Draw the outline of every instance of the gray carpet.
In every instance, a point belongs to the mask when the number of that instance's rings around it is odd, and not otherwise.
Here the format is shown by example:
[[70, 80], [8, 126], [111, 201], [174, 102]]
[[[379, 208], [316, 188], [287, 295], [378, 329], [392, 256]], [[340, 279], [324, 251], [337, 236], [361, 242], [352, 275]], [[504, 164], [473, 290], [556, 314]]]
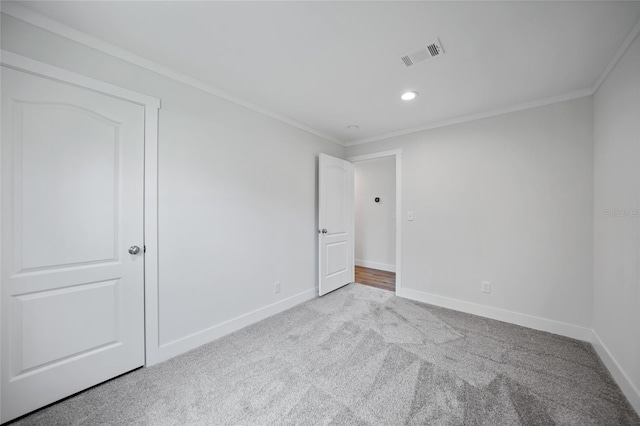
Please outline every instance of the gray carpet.
[[20, 419], [15, 425], [137, 425], [203, 425], [324, 424], [347, 425], [552, 425], [640, 425], [640, 421], [589, 344], [571, 339], [398, 298], [390, 292], [353, 284], [321, 298], [313, 300], [164, 363], [125, 375]]

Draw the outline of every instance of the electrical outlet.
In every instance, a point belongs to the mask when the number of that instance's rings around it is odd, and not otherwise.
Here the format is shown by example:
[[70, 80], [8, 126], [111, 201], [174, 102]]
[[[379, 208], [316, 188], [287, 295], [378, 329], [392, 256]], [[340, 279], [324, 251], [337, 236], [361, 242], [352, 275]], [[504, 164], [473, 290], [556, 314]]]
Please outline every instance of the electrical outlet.
[[484, 281], [483, 283], [482, 281], [481, 291], [484, 293], [491, 293], [491, 282]]
[[281, 289], [281, 284], [278, 280], [278, 282], [275, 282], [274, 287], [274, 293], [280, 293]]

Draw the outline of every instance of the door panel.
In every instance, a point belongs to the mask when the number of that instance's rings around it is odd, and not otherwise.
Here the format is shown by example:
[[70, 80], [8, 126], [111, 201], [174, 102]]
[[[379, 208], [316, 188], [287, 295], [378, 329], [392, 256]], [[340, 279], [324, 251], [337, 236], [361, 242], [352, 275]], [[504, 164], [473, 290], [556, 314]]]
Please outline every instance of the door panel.
[[324, 169], [326, 184], [325, 204], [326, 214], [326, 229], [328, 229], [330, 234], [347, 233], [349, 224], [347, 219], [348, 209], [347, 197], [349, 181], [349, 168], [342, 164], [332, 164], [326, 166]]
[[[118, 123], [84, 109], [62, 104], [14, 102], [14, 113], [17, 120], [22, 122], [20, 132], [16, 132], [13, 146], [16, 158], [15, 185], [19, 189], [15, 207], [17, 228], [22, 230], [14, 239], [19, 257], [21, 271], [37, 268], [115, 259], [117, 242], [114, 236], [118, 196], [118, 161], [119, 144]], [[63, 195], [59, 188], [64, 188]]]
[[336, 274], [347, 271], [348, 265], [347, 266], [348, 252], [348, 243], [344, 241], [337, 242], [325, 245], [326, 249], [326, 276], [329, 278]]
[[320, 153], [319, 162], [319, 225], [320, 230], [319, 243], [319, 294], [323, 295], [354, 281], [354, 172], [353, 165], [349, 162]]
[[2, 67], [1, 221], [2, 281], [2, 353], [1, 378], [2, 418], [4, 422], [140, 366], [144, 364], [144, 323], [143, 254], [131, 255], [126, 251], [130, 245], [143, 246], [144, 107], [87, 89]]
[[[115, 314], [119, 311], [119, 280], [111, 280], [103, 282], [69, 287], [17, 296], [13, 300], [14, 318], [11, 335], [21, 337], [20, 345], [14, 348], [13, 374], [16, 378], [37, 368], [108, 344], [117, 342], [118, 318]], [[83, 336], [87, 329], [92, 332], [80, 339], [76, 336]], [[78, 322], [77, 318], [83, 318], [86, 322]]]

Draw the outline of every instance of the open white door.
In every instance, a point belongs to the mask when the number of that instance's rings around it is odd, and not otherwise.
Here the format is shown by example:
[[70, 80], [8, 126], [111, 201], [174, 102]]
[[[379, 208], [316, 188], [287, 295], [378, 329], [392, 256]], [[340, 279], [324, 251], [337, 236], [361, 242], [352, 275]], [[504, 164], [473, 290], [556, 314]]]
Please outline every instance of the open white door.
[[144, 107], [87, 89], [19, 71], [2, 66], [1, 218], [1, 422], [5, 422], [144, 364], [143, 174], [144, 168]]
[[354, 281], [354, 172], [353, 163], [323, 154], [319, 154], [319, 200], [318, 204], [319, 212], [319, 295], [321, 296], [339, 288]]

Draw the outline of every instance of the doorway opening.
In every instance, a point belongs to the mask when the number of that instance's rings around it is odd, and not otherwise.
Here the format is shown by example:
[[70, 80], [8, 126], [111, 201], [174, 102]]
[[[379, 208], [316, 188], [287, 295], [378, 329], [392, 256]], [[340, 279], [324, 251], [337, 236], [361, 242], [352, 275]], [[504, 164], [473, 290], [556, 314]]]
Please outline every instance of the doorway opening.
[[401, 221], [400, 206], [401, 198], [400, 194], [401, 158], [402, 150], [394, 150], [348, 158], [354, 165], [355, 189], [354, 205], [355, 211], [355, 235], [354, 239], [355, 259], [355, 282], [400, 294], [400, 281], [400, 254]]
[[355, 281], [356, 283], [394, 292], [396, 291], [396, 276], [395, 272], [386, 271], [377, 269], [359, 266], [356, 263], [355, 268]]

